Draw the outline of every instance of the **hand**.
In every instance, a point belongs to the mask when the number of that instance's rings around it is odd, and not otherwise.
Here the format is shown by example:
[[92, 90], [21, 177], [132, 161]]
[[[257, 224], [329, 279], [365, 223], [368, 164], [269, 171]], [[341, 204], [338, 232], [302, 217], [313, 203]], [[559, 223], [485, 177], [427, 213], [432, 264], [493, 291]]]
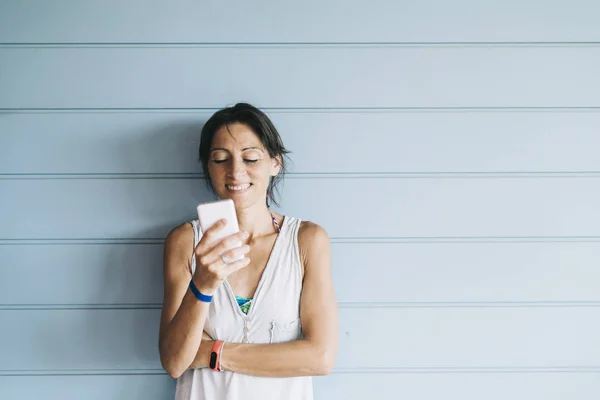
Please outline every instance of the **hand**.
[[250, 247], [246, 245], [227, 251], [238, 243], [244, 241], [248, 236], [247, 232], [238, 232], [214, 243], [214, 236], [225, 226], [226, 220], [222, 219], [208, 229], [204, 233], [200, 241], [194, 250], [194, 255], [196, 259], [196, 267], [193, 278], [195, 284], [202, 293], [208, 295], [213, 295], [216, 290], [229, 275], [248, 265], [250, 261], [246, 256], [240, 260], [230, 263], [225, 263], [221, 256], [231, 259], [236, 259], [242, 256], [249, 252]]

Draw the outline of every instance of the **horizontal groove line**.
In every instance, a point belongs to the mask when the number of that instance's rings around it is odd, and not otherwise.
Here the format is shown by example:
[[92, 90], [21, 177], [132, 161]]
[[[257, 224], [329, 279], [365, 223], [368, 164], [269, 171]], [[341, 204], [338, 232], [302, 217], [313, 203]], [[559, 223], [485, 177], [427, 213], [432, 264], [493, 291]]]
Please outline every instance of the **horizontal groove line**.
[[[307, 112], [412, 112], [488, 112], [501, 111], [505, 112], [510, 111], [518, 112], [577, 111], [600, 111], [600, 106], [449, 106], [429, 107], [423, 106], [403, 107], [399, 106], [381, 107], [368, 107], [364, 106], [348, 107], [274, 107], [266, 106], [259, 108], [267, 112], [280, 113]], [[0, 108], [0, 113], [23, 113], [46, 112], [157, 112], [214, 112], [220, 109], [220, 107], [50, 107], [24, 107], [12, 108]]]
[[[430, 374], [451, 373], [600, 373], [600, 366], [540, 366], [528, 367], [506, 366], [495, 366], [491, 367], [374, 367], [352, 368], [335, 368], [331, 374], [403, 374], [426, 373]], [[53, 370], [0, 370], [0, 376], [49, 376], [110, 375], [167, 375], [165, 371], [161, 369], [81, 369], [77, 370], [71, 369], [55, 369]]]
[[[439, 243], [577, 243], [600, 242], [600, 236], [499, 236], [495, 237], [491, 236], [465, 237], [336, 237], [330, 237], [331, 243], [338, 244], [351, 244], [355, 243], [374, 244], [397, 243], [428, 243], [432, 244]], [[121, 245], [162, 245], [164, 242], [164, 238], [0, 238], [0, 245]]]
[[[476, 301], [440, 301], [438, 302], [339, 302], [337, 306], [341, 309], [363, 309], [367, 308], [371, 309], [394, 308], [578, 308], [583, 307], [590, 308], [596, 308], [600, 307], [600, 301], [492, 301], [488, 302]], [[163, 304], [155, 303], [146, 303], [144, 304], [0, 304], [0, 311], [38, 311], [42, 310], [46, 311], [81, 310], [160, 310]]]
[[180, 47], [239, 47], [243, 48], [262, 47], [352, 47], [454, 47], [458, 46], [465, 47], [478, 47], [482, 46], [497, 47], [551, 47], [558, 46], [563, 47], [596, 46], [600, 45], [599, 41], [296, 41], [274, 42], [263, 41], [247, 42], [218, 42], [166, 41], [164, 42], [4, 42], [0, 43], [0, 48], [56, 47], [60, 48], [85, 47], [138, 47], [142, 48]]
[[[522, 178], [596, 178], [600, 177], [600, 171], [500, 171], [462, 172], [455, 172], [335, 172], [329, 173], [323, 172], [319, 173], [313, 172], [288, 172], [285, 178], [294, 179], [426, 179], [471, 179]], [[126, 179], [131, 180], [135, 179], [174, 180], [188, 179], [199, 180], [204, 178], [204, 174], [200, 173], [0, 173], [0, 180], [25, 180], [29, 179], [36, 180], [113, 180]]]
[[57, 370], [0, 370], [0, 376], [69, 376], [92, 375], [167, 375], [165, 371], [161, 369], [106, 369], [90, 370], [86, 369], [76, 370], [67, 369], [63, 370], [55, 369]]
[[560, 373], [586, 373], [584, 372], [600, 373], [600, 366], [566, 366], [534, 367], [517, 367], [509, 366], [503, 367], [499, 366], [497, 367], [381, 367], [359, 368], [339, 368], [334, 370], [333, 373], [342, 374], [388, 374], [421, 373]]
[[483, 301], [447, 301], [443, 302], [364, 302], [360, 303], [356, 302], [341, 302], [337, 305], [341, 308], [355, 309], [370, 308], [541, 308], [587, 307], [600, 307], [600, 301], [491, 301], [487, 302]]

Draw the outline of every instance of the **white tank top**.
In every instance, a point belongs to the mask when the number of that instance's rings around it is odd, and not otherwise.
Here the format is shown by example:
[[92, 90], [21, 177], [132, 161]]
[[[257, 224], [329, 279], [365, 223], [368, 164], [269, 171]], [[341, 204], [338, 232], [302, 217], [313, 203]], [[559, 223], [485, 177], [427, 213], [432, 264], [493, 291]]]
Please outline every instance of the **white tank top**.
[[[215, 292], [205, 324], [204, 330], [213, 338], [236, 343], [273, 343], [297, 340], [302, 337], [300, 318], [300, 298], [303, 280], [298, 242], [298, 230], [302, 220], [286, 215], [260, 280], [247, 315], [241, 311], [230, 285], [225, 281]], [[228, 371], [217, 372], [204, 368], [202, 369], [188, 369], [177, 379], [175, 400], [313, 400], [312, 377], [271, 378], [251, 376]], [[201, 237], [198, 220], [192, 222], [194, 230], [194, 248]], [[195, 260], [192, 256], [192, 274], [195, 270]], [[226, 358], [226, 346], [223, 353]], [[257, 358], [256, 363], [262, 362]]]

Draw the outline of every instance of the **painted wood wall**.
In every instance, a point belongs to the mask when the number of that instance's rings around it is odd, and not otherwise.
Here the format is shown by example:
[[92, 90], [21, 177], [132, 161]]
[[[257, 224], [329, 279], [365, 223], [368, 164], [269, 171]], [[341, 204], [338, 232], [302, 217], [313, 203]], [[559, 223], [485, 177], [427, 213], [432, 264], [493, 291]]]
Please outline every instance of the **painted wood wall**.
[[217, 109], [242, 100], [265, 109], [280, 130], [294, 163], [284, 187], [281, 212], [321, 223], [332, 237], [333, 271], [341, 317], [340, 350], [334, 373], [315, 379], [316, 399], [588, 400], [600, 398], [600, 23], [600, 5], [592, 0], [518, 1], [279, 1], [3, 0], [0, 9], [0, 399], [136, 399], [153, 400], [173, 398], [174, 382], [160, 367], [157, 339], [162, 292], [162, 239], [173, 225], [194, 218], [194, 204], [207, 198], [196, 157], [200, 126]]

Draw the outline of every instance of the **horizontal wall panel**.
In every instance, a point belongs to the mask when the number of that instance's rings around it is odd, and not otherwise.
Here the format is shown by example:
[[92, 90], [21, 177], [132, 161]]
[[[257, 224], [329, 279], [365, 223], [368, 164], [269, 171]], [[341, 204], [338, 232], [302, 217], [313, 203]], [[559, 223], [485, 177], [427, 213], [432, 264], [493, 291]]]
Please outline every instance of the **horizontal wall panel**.
[[[516, 374], [497, 373], [409, 374], [383, 373], [379, 374], [368, 373], [357, 374], [333, 374], [313, 379], [315, 400], [325, 400], [340, 398], [346, 400], [362, 400], [366, 398], [376, 398], [380, 400], [394, 400], [407, 397], [414, 400], [435, 400], [446, 397], [449, 392], [455, 394], [464, 400], [505, 400], [509, 398], [515, 400], [563, 400], [567, 398], [575, 398], [579, 400], [596, 400], [600, 395], [600, 381], [598, 373], [538, 373]], [[120, 400], [124, 398], [156, 400], [170, 399], [174, 397], [175, 387], [175, 380], [166, 375], [118, 376], [0, 376], [0, 397], [7, 399], [43, 398], [49, 400]]]
[[133, 399], [158, 400], [173, 399], [175, 392], [175, 380], [166, 375], [122, 375], [74, 376], [0, 376], [0, 398], [8, 400], [29, 399], [60, 400], [110, 400]]
[[[58, 304], [123, 304], [162, 303], [163, 299], [162, 251], [164, 246], [156, 244], [130, 244], [124, 245], [112, 244], [103, 245], [0, 245], [0, 304], [31, 305]], [[39, 260], [43, 253], [43, 263]]]
[[[268, 111], [287, 148], [292, 151], [290, 171], [300, 173], [420, 172], [600, 171], [600, 161], [596, 150], [599, 144], [600, 111], [561, 112], [503, 111], [415, 112], [298, 112]], [[0, 174], [39, 173], [199, 173], [198, 148], [201, 127], [213, 112], [204, 111], [144, 112], [7, 113], [0, 116]]]
[[83, 1], [5, 0], [0, 5], [0, 39], [4, 42], [316, 42], [423, 41], [427, 42], [478, 41], [600, 41], [600, 36], [597, 27], [598, 4], [592, 0], [554, 1], [550, 3], [538, 0], [525, 2], [514, 0], [500, 2], [480, 2], [471, 0], [415, 2], [397, 2], [381, 0], [348, 3], [341, 0], [322, 2], [311, 0], [298, 3], [284, 3], [273, 0], [252, 3], [236, 0], [225, 3], [214, 0], [200, 2], [181, 0], [168, 2], [135, 0], [123, 1], [112, 0], [99, 3], [89, 0]]
[[315, 400], [327, 400], [331, 399], [358, 400], [368, 399], [389, 400], [407, 399], [416, 400], [435, 400], [444, 399], [479, 400], [483, 398], [487, 400], [563, 400], [567, 399], [596, 400], [600, 395], [600, 377], [598, 373], [494, 373], [402, 374], [381, 372], [383, 373], [345, 374], [337, 374], [314, 378]]
[[0, 370], [36, 370], [151, 369], [161, 368], [158, 345], [160, 310], [144, 309], [132, 310], [1, 310], [0, 315], [3, 324], [0, 351]]
[[[333, 278], [338, 300], [345, 302], [449, 302], [596, 301], [600, 300], [600, 272], [595, 261], [600, 257], [600, 243], [332, 243]], [[357, 287], [361, 290], [358, 298]]]
[[[332, 237], [448, 237], [513, 236], [596, 236], [600, 234], [600, 181], [597, 177], [489, 178], [380, 178], [290, 179], [285, 184], [281, 203], [285, 214], [316, 222], [325, 227]], [[3, 195], [3, 207], [0, 211], [0, 239], [18, 239], [163, 238], [174, 225], [196, 218], [195, 207], [198, 202], [209, 199], [202, 180], [192, 179], [0, 179], [0, 191]]]
[[[360, 302], [473, 302], [600, 301], [600, 274], [596, 260], [600, 259], [600, 242], [580, 243], [573, 242], [485, 243], [346, 243], [332, 242], [333, 277], [337, 300], [343, 303], [356, 303], [356, 288], [361, 288]], [[163, 299], [162, 262], [162, 244], [112, 244], [104, 245], [0, 245], [0, 306], [52, 304], [69, 305], [143, 304], [161, 304]], [[363, 285], [375, 277], [377, 284]], [[40, 253], [44, 261], [40, 263]]]
[[[340, 308], [340, 346], [335, 368], [377, 368], [444, 367], [484, 368], [495, 367], [596, 367], [600, 351], [597, 340], [600, 336], [600, 307], [516, 308], [449, 308]], [[0, 343], [0, 370], [107, 369], [143, 369], [160, 368], [158, 348], [158, 333], [160, 310], [1, 310], [0, 317], [3, 322], [3, 339]], [[386, 349], [373, 357], [372, 349], [362, 345], [369, 338], [378, 338], [386, 343]]]
[[[597, 345], [600, 332], [600, 308], [591, 307], [573, 308], [508, 308], [385, 308], [343, 309], [340, 314], [341, 341], [337, 363], [338, 368], [395, 367], [479, 367], [507, 366], [511, 367], [570, 366], [596, 366], [600, 351]], [[360, 344], [377, 337], [386, 345], [374, 358], [372, 348]]]
[[447, 47], [411, 46], [239, 46], [56, 48], [0, 48], [0, 108], [172, 108], [201, 107], [216, 108], [239, 101], [248, 101], [262, 107], [542, 107], [563, 107], [600, 106], [600, 76], [597, 72], [600, 61], [600, 46], [549, 47], [521, 46], [516, 47], [454, 46]]

